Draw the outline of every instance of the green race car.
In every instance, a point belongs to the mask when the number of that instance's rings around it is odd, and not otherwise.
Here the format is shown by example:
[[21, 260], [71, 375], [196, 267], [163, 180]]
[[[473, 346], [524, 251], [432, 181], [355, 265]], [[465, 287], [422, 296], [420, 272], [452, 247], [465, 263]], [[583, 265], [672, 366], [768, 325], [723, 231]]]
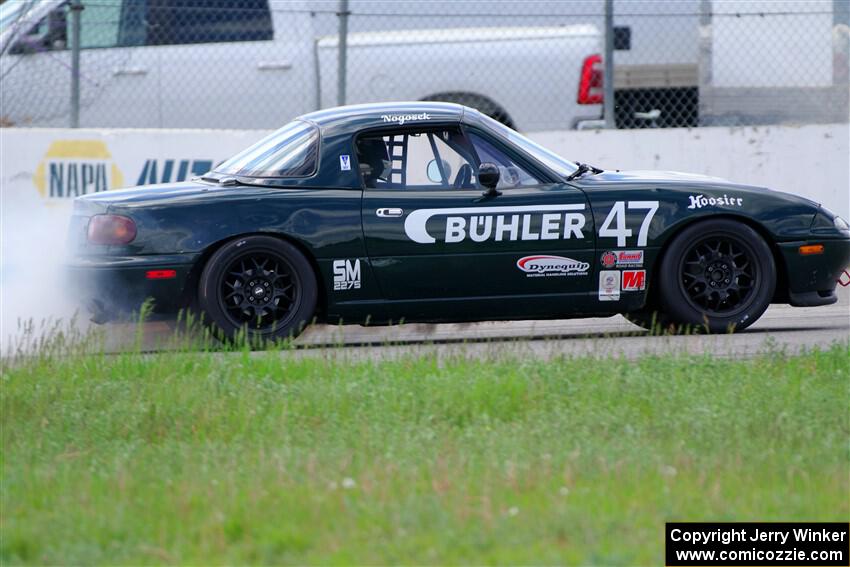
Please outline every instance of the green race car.
[[624, 314], [639, 325], [698, 325], [713, 333], [745, 328], [757, 320], [771, 303], [811, 306], [834, 304], [836, 280], [850, 260], [850, 228], [844, 220], [809, 199], [703, 176], [664, 172], [608, 171], [566, 160], [471, 108], [445, 103], [395, 103], [334, 108], [304, 115], [194, 181], [93, 194], [76, 199], [71, 225], [74, 256], [69, 267], [96, 319], [104, 321], [137, 308], [148, 297], [160, 313], [174, 313], [183, 308], [198, 310], [228, 337], [245, 329], [251, 337], [273, 339], [296, 334], [312, 321], [376, 324], [585, 317]]

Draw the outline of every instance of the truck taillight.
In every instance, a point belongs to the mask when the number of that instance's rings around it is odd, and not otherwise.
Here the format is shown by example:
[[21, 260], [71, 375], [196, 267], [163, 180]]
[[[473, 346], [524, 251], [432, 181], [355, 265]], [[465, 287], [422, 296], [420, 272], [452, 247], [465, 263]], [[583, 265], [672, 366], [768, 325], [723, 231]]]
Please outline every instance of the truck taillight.
[[585, 58], [582, 67], [577, 100], [578, 104], [599, 104], [603, 102], [603, 71], [602, 56], [595, 54]]
[[137, 231], [135, 222], [131, 219], [125, 216], [105, 214], [99, 214], [92, 217], [89, 221], [87, 235], [88, 243], [103, 245], [123, 245], [131, 242], [136, 238]]

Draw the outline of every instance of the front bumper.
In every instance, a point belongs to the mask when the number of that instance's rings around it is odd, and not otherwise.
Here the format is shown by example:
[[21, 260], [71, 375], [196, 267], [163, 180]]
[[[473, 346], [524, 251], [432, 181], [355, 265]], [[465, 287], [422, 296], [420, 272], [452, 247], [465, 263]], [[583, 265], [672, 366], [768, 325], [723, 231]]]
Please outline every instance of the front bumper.
[[[781, 243], [778, 246], [785, 265], [787, 284], [787, 300], [791, 305], [801, 307], [833, 304], [837, 301], [835, 290], [839, 278], [850, 263], [850, 239], [813, 240]], [[825, 250], [822, 254], [802, 255], [798, 252], [801, 245], [822, 244]]]
[[[93, 315], [97, 323], [117, 318], [138, 310], [146, 300], [151, 300], [154, 311], [160, 313], [175, 313], [187, 303], [187, 284], [195, 262], [195, 255], [157, 255], [151, 256], [117, 257], [78, 257], [65, 266], [72, 292]], [[174, 277], [163, 279], [148, 279], [148, 272], [155, 270], [174, 270]]]

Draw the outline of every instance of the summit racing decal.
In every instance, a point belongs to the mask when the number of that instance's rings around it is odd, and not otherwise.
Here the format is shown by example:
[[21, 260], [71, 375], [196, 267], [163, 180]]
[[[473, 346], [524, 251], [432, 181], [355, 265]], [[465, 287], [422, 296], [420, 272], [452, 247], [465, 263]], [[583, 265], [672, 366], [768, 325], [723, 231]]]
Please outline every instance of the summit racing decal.
[[644, 250], [625, 250], [623, 251], [608, 251], [602, 254], [601, 259], [602, 266], [606, 268], [621, 267], [642, 267], [644, 258]]
[[738, 197], [729, 197], [725, 194], [721, 197], [707, 197], [704, 195], [690, 195], [689, 197], [690, 203], [687, 208], [690, 209], [699, 209], [704, 207], [727, 206], [735, 206], [739, 207], [743, 206], [743, 199]]
[[[584, 213], [566, 211], [584, 211], [585, 204], [561, 204], [556, 205], [472, 207], [416, 210], [409, 214], [405, 220], [404, 227], [407, 237], [420, 244], [434, 244], [438, 238], [428, 231], [427, 226], [429, 220], [435, 217], [445, 217], [445, 228], [439, 236], [447, 243], [460, 243], [468, 238], [474, 242], [497, 241], [521, 241], [569, 239], [573, 238], [584, 239], [582, 230], [586, 221]], [[460, 215], [473, 215], [468, 218]]]
[[406, 122], [412, 122], [417, 121], [430, 120], [431, 116], [426, 112], [416, 114], [400, 114], [386, 115], [388, 114], [380, 115], [384, 123], [397, 123], [398, 125], [402, 125]]
[[560, 256], [546, 255], [536, 255], [520, 258], [517, 262], [517, 267], [529, 277], [564, 276], [585, 276], [590, 266], [588, 262], [582, 262]]

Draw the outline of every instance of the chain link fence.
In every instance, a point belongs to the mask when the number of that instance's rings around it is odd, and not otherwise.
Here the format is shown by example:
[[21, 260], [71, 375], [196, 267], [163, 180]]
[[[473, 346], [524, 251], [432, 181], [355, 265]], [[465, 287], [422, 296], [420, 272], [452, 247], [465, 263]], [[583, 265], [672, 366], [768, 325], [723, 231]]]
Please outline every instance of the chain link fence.
[[[80, 127], [215, 128], [273, 128], [302, 113], [339, 104], [399, 100], [443, 100], [467, 104], [523, 131], [604, 127], [604, 104], [613, 104], [614, 127], [649, 128], [848, 121], [850, 0], [612, 0], [502, 2], [497, 0], [410, 2], [355, 0], [7, 0], [0, 5], [0, 123], [5, 126], [69, 126], [77, 109]], [[614, 100], [603, 101], [606, 37], [612, 38]], [[73, 29], [79, 15], [79, 104], [72, 97], [75, 46]], [[606, 3], [613, 11], [613, 27], [605, 27]]]

